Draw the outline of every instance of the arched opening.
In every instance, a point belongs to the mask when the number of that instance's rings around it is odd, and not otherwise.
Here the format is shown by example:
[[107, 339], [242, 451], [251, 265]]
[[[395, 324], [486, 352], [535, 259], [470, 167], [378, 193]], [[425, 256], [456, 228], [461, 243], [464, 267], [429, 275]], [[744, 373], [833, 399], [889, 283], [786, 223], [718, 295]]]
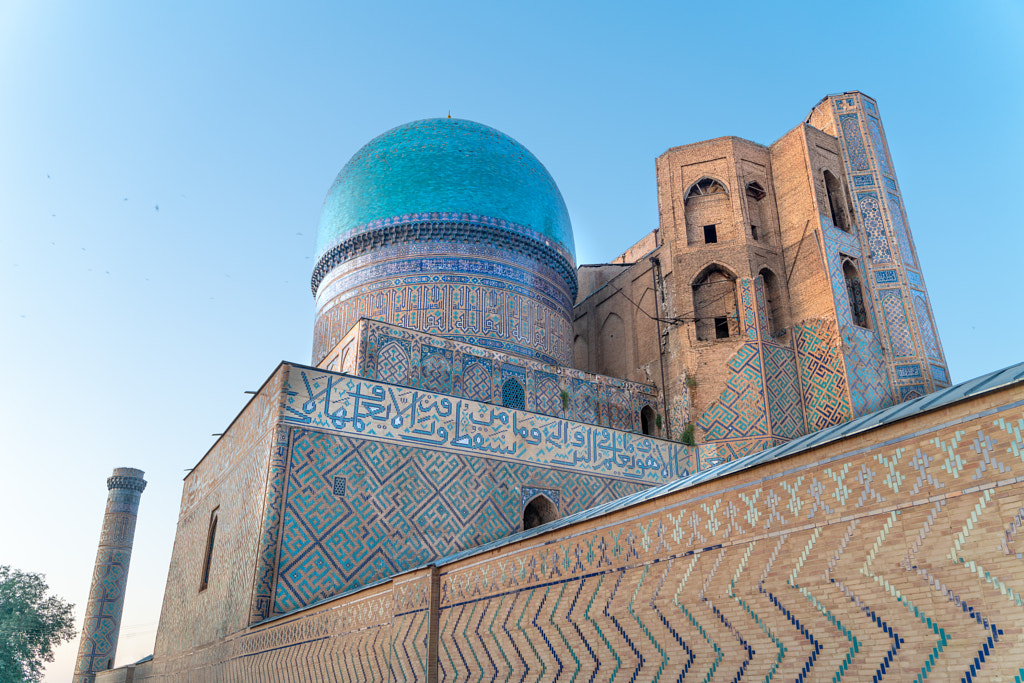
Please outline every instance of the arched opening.
[[746, 186], [747, 210], [751, 236], [753, 240], [758, 241], [765, 237], [764, 226], [764, 212], [762, 206], [762, 200], [766, 197], [766, 193], [762, 186], [756, 182], [751, 182]]
[[727, 338], [739, 334], [735, 281], [736, 277], [717, 266], [710, 266], [692, 285], [694, 312], [697, 339], [701, 341]]
[[522, 384], [516, 378], [509, 378], [502, 384], [502, 404], [506, 407], [522, 410], [526, 410], [525, 399], [525, 391]]
[[642, 433], [646, 435], [656, 435], [656, 417], [653, 409], [649, 406], [645, 406], [640, 412], [640, 420]]
[[768, 318], [767, 323], [769, 332], [773, 337], [781, 334], [785, 327], [785, 322], [783, 318], [781, 304], [781, 295], [777, 279], [772, 271], [764, 267], [758, 274], [762, 277], [764, 288], [766, 313]]
[[832, 222], [836, 227], [848, 232], [850, 231], [851, 224], [848, 218], [846, 196], [841, 184], [837, 177], [828, 170], [823, 170], [823, 174]]
[[858, 326], [864, 328], [869, 328], [869, 324], [864, 301], [863, 290], [860, 277], [859, 272], [852, 260], [848, 259], [843, 262], [843, 273], [847, 290], [851, 315], [853, 323]]
[[727, 223], [730, 217], [727, 188], [720, 182], [705, 176], [689, 187], [684, 200], [685, 208], [685, 218], [688, 244], [711, 244], [723, 241], [722, 229]]
[[212, 558], [219, 515], [218, 508], [211, 513], [211, 519], [209, 528], [200, 586], [199, 590], [202, 591], [208, 587], [211, 571], [212, 563]]
[[523, 511], [523, 529], [528, 530], [555, 520], [559, 517], [557, 506], [546, 495], [540, 494], [529, 501]]
[[626, 372], [628, 353], [624, 322], [620, 316], [613, 312], [608, 314], [602, 325], [599, 337], [600, 361], [599, 373], [620, 378], [626, 377]]

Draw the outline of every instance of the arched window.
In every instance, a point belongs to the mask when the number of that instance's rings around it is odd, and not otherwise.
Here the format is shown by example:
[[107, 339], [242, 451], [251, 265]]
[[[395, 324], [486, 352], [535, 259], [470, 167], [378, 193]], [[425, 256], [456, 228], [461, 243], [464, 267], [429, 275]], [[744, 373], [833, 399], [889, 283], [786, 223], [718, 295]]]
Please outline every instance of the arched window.
[[525, 392], [521, 383], [516, 378], [509, 378], [502, 384], [502, 404], [507, 407], [522, 410], [526, 410], [525, 399]]
[[746, 187], [745, 193], [747, 200], [748, 217], [750, 226], [751, 238], [756, 241], [762, 239], [766, 234], [764, 230], [764, 213], [762, 207], [762, 200], [766, 197], [766, 193], [762, 186], [756, 182], [751, 182]]
[[650, 406], [645, 406], [640, 412], [640, 420], [642, 433], [646, 435], [656, 435], [656, 419], [654, 411]]
[[523, 513], [523, 529], [528, 530], [555, 520], [558, 518], [558, 508], [546, 495], [540, 494], [531, 499], [525, 507]]
[[215, 509], [212, 513], [208, 534], [204, 561], [202, 571], [201, 582], [199, 590], [203, 592], [208, 586], [211, 572], [212, 560], [219, 514], [219, 509]]
[[843, 264], [843, 272], [847, 290], [852, 320], [855, 325], [864, 328], [869, 328], [869, 320], [866, 311], [862, 286], [858, 269], [851, 259], [846, 259]]
[[783, 318], [781, 304], [781, 294], [779, 290], [778, 281], [773, 272], [767, 268], [763, 268], [758, 274], [762, 277], [764, 288], [766, 313], [768, 317], [767, 324], [769, 332], [772, 336], [778, 336], [785, 327], [785, 322]]
[[692, 288], [697, 340], [723, 339], [739, 334], [735, 285], [735, 277], [718, 266], [711, 266], [695, 280]]
[[729, 222], [730, 214], [727, 189], [722, 183], [712, 178], [703, 177], [688, 188], [684, 201], [688, 244], [711, 244], [723, 241], [722, 228]]
[[823, 174], [827, 196], [833, 224], [837, 227], [849, 233], [851, 225], [847, 213], [847, 208], [846, 195], [838, 178], [828, 170], [823, 170]]
[[726, 188], [718, 181], [708, 177], [704, 177], [692, 185], [689, 190], [685, 199], [687, 201], [694, 197], [706, 196], [720, 194], [727, 194]]

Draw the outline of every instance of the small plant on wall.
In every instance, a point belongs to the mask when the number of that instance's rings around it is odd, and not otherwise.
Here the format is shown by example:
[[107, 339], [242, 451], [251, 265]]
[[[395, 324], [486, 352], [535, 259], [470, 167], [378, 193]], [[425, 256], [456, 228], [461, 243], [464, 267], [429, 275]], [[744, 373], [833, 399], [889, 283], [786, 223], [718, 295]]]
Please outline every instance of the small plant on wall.
[[695, 389], [698, 385], [696, 378], [692, 375], [688, 375], [686, 379], [686, 385], [688, 389]]
[[662, 427], [662, 418], [661, 414], [657, 414], [655, 420], [656, 428], [660, 431]]
[[695, 428], [693, 423], [689, 422], [680, 435], [679, 441], [686, 445], [691, 446], [697, 445], [696, 444], [694, 433]]
[[568, 391], [562, 388], [560, 395], [562, 410], [565, 411], [568, 409], [570, 401], [570, 396]]

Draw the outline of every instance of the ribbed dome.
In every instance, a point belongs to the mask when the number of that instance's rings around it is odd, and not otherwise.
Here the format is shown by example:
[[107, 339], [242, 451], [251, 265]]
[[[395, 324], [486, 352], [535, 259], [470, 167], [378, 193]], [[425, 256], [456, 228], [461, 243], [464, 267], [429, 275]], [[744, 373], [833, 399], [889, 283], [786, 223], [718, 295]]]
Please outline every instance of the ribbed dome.
[[414, 214], [432, 213], [467, 214], [504, 221], [528, 229], [545, 239], [553, 239], [574, 260], [574, 241], [566, 206], [553, 179], [537, 158], [512, 138], [490, 127], [467, 120], [440, 118], [412, 122], [383, 133], [359, 150], [341, 170], [326, 197], [318, 229], [316, 248], [317, 260], [345, 238], [376, 221], [384, 221]]

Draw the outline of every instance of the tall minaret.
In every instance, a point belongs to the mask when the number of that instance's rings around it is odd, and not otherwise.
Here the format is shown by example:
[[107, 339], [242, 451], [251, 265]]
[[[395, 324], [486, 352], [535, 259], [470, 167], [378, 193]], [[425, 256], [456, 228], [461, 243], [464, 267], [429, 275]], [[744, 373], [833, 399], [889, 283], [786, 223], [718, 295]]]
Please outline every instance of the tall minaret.
[[140, 499], [147, 482], [143, 479], [144, 471], [132, 468], [116, 468], [107, 480], [108, 497], [80, 643], [73, 683], [93, 683], [96, 672], [111, 668], [115, 657], [126, 584]]

